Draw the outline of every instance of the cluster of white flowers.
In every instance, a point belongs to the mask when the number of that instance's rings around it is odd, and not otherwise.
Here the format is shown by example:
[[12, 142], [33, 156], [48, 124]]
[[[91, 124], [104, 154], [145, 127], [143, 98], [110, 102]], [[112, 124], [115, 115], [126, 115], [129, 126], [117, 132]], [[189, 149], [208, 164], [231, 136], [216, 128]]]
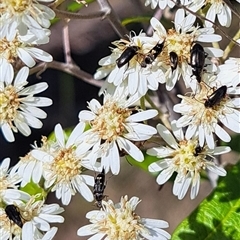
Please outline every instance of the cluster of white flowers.
[[[113, 42], [112, 53], [99, 61], [100, 66], [94, 76], [97, 80], [107, 78], [100, 92], [103, 96], [103, 104], [93, 98], [88, 104], [89, 110], [83, 110], [78, 113], [79, 122], [70, 133], [66, 134], [59, 123], [55, 126], [53, 138], [42, 137], [41, 146], [33, 145], [31, 150], [10, 169], [10, 158], [5, 158], [0, 165], [0, 238], [17, 240], [38, 239], [51, 240], [57, 232], [57, 227], [51, 227], [49, 223], [61, 223], [65, 220], [60, 214], [65, 210], [57, 204], [46, 204], [45, 200], [49, 192], [55, 192], [56, 198], [60, 199], [63, 205], [69, 205], [74, 194], [79, 193], [88, 202], [96, 201], [99, 210], [90, 211], [86, 216], [92, 224], [81, 227], [76, 234], [80, 236], [94, 235], [89, 239], [170, 239], [171, 235], [161, 228], [168, 228], [168, 223], [162, 220], [143, 218], [134, 213], [140, 198], [132, 197], [129, 201], [127, 196], [122, 197], [118, 204], [114, 204], [112, 200], [104, 201], [105, 173], [119, 174], [122, 160], [128, 155], [140, 163], [144, 161], [143, 149], [149, 155], [160, 158], [148, 166], [149, 172], [158, 172], [157, 183], [162, 186], [176, 172], [172, 193], [180, 199], [184, 199], [190, 187], [190, 198], [194, 199], [198, 194], [202, 172], [208, 170], [220, 176], [224, 176], [228, 173], [214, 161], [216, 156], [229, 152], [231, 147], [218, 146], [217, 138], [228, 143], [232, 138], [224, 127], [240, 134], [240, 98], [236, 96], [240, 94], [240, 59], [231, 57], [222, 64], [212, 60], [223, 56], [223, 50], [201, 44], [221, 41], [222, 37], [214, 32], [213, 23], [217, 17], [222, 26], [229, 27], [231, 23], [231, 8], [223, 1], [202, 1], [146, 0], [145, 5], [161, 9], [172, 8], [176, 5], [185, 6], [176, 11], [174, 25], [171, 29], [166, 29], [159, 20], [153, 17], [150, 22], [153, 33], [150, 37], [142, 31], [138, 35], [131, 31], [128, 40], [122, 39]], [[54, 10], [45, 5], [40, 4], [37, 0], [15, 1], [2, 0], [0, 4], [0, 128], [5, 139], [9, 142], [15, 141], [14, 133], [20, 132], [29, 137], [32, 128], [41, 128], [43, 123], [39, 120], [48, 117], [39, 107], [51, 106], [52, 102], [50, 98], [35, 96], [48, 88], [47, 82], [42, 82], [27, 87], [30, 68], [35, 67], [36, 61], [51, 62], [53, 57], [36, 46], [48, 43], [50, 34], [50, 22], [55, 16]], [[152, 119], [159, 120], [161, 113], [151, 100], [149, 92], [157, 91], [160, 84], [165, 84], [167, 95], [173, 88], [182, 80], [189, 94], [176, 95], [182, 100], [173, 106], [173, 111], [182, 115], [179, 119], [174, 120], [166, 126], [163, 122], [154, 127], [149, 125], [147, 121]], [[144, 143], [150, 140], [157, 132], [167, 145], [144, 149]], [[205, 14], [205, 20], [202, 27], [196, 24], [196, 16], [191, 13], [201, 9]], [[149, 100], [152, 109], [146, 109], [145, 100]], [[91, 172], [102, 172], [95, 178], [91, 176]], [[34, 193], [28, 191], [28, 185], [35, 189]], [[47, 4], [51, 0], [42, 0]]]

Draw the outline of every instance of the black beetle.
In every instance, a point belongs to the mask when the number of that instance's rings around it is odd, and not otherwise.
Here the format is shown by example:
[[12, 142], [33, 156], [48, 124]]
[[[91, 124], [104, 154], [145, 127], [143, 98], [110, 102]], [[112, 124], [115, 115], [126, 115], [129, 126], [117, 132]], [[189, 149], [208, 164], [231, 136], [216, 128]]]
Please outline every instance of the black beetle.
[[220, 103], [223, 98], [225, 97], [227, 90], [227, 86], [225, 85], [223, 85], [212, 93], [205, 102], [204, 104], [206, 108], [211, 108], [216, 105]]
[[128, 46], [123, 52], [121, 55], [116, 61], [118, 68], [121, 68], [122, 67], [132, 59], [137, 53], [137, 52], [140, 48], [137, 46]]
[[195, 77], [196, 75], [196, 79], [200, 84], [201, 80], [201, 76], [203, 69], [205, 65], [205, 58], [207, 57], [207, 53], [205, 53], [204, 49], [200, 44], [196, 43], [191, 50], [190, 55], [190, 64], [192, 68], [192, 73]]
[[199, 145], [198, 144], [195, 148], [194, 156], [197, 157], [202, 151], [203, 149], [204, 148]]
[[144, 58], [141, 63], [140, 62], [141, 67], [145, 67], [149, 64], [153, 63], [153, 62], [162, 51], [162, 50], [164, 46], [164, 41], [161, 43], [157, 43], [144, 57]]
[[22, 228], [23, 224], [22, 220], [21, 215], [18, 209], [15, 205], [11, 204], [12, 205], [7, 205], [5, 209], [6, 214], [10, 220], [14, 222], [16, 224], [21, 228]]
[[96, 176], [94, 185], [93, 190], [93, 194], [95, 198], [97, 207], [101, 208], [102, 206], [102, 201], [105, 196], [106, 195], [103, 195], [105, 187], [106, 187], [105, 182], [105, 169], [103, 168], [101, 173], [100, 173]]
[[171, 52], [169, 53], [170, 59], [170, 64], [172, 72], [177, 68], [178, 62], [178, 56], [175, 52]]

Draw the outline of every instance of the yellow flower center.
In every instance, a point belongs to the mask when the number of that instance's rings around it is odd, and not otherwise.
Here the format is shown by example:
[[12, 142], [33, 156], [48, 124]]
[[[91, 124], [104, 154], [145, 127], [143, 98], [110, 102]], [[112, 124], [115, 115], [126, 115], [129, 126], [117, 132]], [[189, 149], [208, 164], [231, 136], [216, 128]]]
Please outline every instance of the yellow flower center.
[[13, 63], [18, 59], [17, 48], [18, 48], [25, 45], [22, 43], [16, 38], [11, 41], [9, 41], [5, 38], [1, 38], [3, 39], [0, 39], [0, 55], [7, 60], [9, 61], [7, 62]]
[[198, 141], [196, 140], [184, 140], [180, 142], [179, 143], [179, 149], [174, 152], [173, 155], [173, 160], [178, 169], [178, 172], [185, 175], [189, 172], [192, 172], [196, 174], [200, 172], [201, 172], [201, 170], [205, 169], [205, 151], [203, 148], [199, 153], [195, 150], [198, 146]]
[[161, 54], [160, 55], [160, 61], [164, 61], [166, 64], [170, 65], [170, 60], [169, 56], [170, 52], [175, 52], [178, 56], [178, 61], [180, 65], [183, 62], [189, 61], [190, 57], [190, 53], [192, 45], [196, 39], [196, 35], [194, 32], [190, 34], [184, 33], [179, 33], [174, 29], [170, 29], [169, 31], [168, 29], [168, 34], [165, 40], [164, 48]]
[[2, 0], [1, 2], [2, 8], [1, 6], [0, 12], [5, 13], [3, 12], [7, 12], [5, 11], [12, 13], [13, 15], [17, 13], [21, 13], [25, 11], [32, 5], [33, 1], [31, 0]]
[[[200, 83], [201, 87], [201, 91], [190, 97], [186, 96], [180, 96], [183, 100], [183, 101], [186, 105], [191, 106], [191, 111], [189, 111], [187, 115], [189, 116], [193, 116], [192, 120], [192, 124], [195, 125], [201, 125], [210, 133], [214, 131], [212, 128], [214, 124], [216, 124], [220, 115], [224, 115], [228, 113], [229, 115], [229, 111], [232, 111], [230, 107], [234, 108], [233, 102], [232, 104], [230, 100], [230, 99], [227, 95], [221, 98], [217, 103], [210, 107], [205, 107], [205, 102], [213, 96], [210, 95], [216, 91], [216, 88], [212, 88], [208, 86], [204, 83]], [[226, 108], [227, 105], [230, 108]]]
[[69, 147], [71, 148], [62, 149], [57, 152], [53, 162], [50, 166], [45, 167], [50, 168], [54, 175], [55, 176], [57, 176], [56, 183], [63, 182], [67, 182], [71, 181], [74, 177], [78, 175], [83, 171], [83, 167], [81, 165], [81, 160], [77, 157], [75, 153], [75, 149], [73, 147]]
[[126, 131], [125, 124], [126, 119], [131, 115], [132, 111], [126, 108], [122, 108], [117, 105], [118, 104], [109, 100], [98, 110], [97, 117], [92, 121], [91, 122], [92, 129], [100, 135], [101, 139], [105, 141], [110, 142], [115, 141], [118, 136], [122, 136]]
[[104, 205], [107, 209], [106, 214], [107, 214], [106, 218], [101, 221], [98, 222], [98, 228], [100, 232], [102, 232], [106, 233], [109, 239], [114, 239], [118, 240], [125, 239], [129, 239], [133, 240], [138, 239], [139, 232], [147, 231], [144, 226], [140, 223], [140, 218], [132, 209], [132, 208], [127, 200], [127, 198], [122, 198], [121, 203], [121, 208], [117, 208], [112, 204], [108, 204], [110, 203], [103, 202]]
[[11, 85], [9, 85], [2, 90], [0, 90], [0, 123], [7, 122], [13, 129], [16, 128], [12, 126], [12, 122], [15, 118], [20, 104], [20, 99], [18, 98], [18, 94], [16, 91], [15, 87]]

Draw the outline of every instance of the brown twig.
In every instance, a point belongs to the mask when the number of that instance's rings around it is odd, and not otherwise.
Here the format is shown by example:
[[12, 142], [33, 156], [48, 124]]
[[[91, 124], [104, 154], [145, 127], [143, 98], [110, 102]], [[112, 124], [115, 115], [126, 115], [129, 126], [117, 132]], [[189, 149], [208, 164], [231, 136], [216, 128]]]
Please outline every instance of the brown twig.
[[77, 65], [69, 63], [64, 63], [56, 61], [53, 61], [49, 63], [41, 63], [39, 64], [35, 67], [31, 69], [30, 70], [30, 75], [37, 73], [41, 71], [41, 74], [43, 71], [41, 70], [49, 68], [58, 70], [69, 74], [76, 77], [77, 78], [81, 79], [87, 83], [92, 85], [95, 86], [100, 87], [102, 86], [104, 81], [102, 80], [97, 80], [92, 77], [92, 75], [80, 69]]

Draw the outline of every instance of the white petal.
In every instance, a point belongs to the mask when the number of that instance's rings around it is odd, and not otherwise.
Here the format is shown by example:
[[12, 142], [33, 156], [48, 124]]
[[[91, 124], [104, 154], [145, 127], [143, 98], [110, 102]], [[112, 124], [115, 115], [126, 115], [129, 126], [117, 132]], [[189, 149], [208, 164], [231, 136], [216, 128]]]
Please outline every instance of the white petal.
[[54, 129], [54, 134], [55, 132], [56, 139], [58, 143], [61, 147], [65, 147], [65, 140], [63, 130], [60, 124], [57, 124]]
[[148, 171], [151, 172], [158, 172], [168, 167], [169, 166], [167, 162], [165, 160], [161, 160], [150, 164], [148, 167]]
[[80, 134], [81, 135], [83, 133], [85, 126], [85, 124], [83, 123], [78, 123], [73, 130], [67, 141], [66, 146], [68, 148], [73, 145], [77, 143], [76, 142]]
[[231, 151], [231, 148], [227, 146], [226, 147], [224, 146], [219, 146], [215, 148], [214, 151], [213, 155], [219, 155], [227, 153]]
[[139, 112], [128, 117], [127, 120], [129, 122], [138, 122], [153, 118], [154, 117], [158, 114], [157, 110], [151, 109], [153, 110], [148, 110], [140, 112]]
[[8, 142], [12, 142], [16, 140], [15, 139], [12, 131], [10, 126], [6, 123], [3, 123], [1, 126], [2, 131], [4, 136]]
[[78, 186], [78, 190], [83, 197], [89, 202], [92, 202], [94, 200], [92, 192], [89, 188], [85, 183], [80, 183]]
[[172, 175], [174, 171], [171, 167], [164, 169], [158, 176], [156, 180], [159, 185], [161, 185], [168, 181]]
[[22, 61], [24, 63], [29, 67], [31, 68], [32, 67], [36, 64], [35, 60], [33, 58], [28, 52], [21, 48], [17, 48], [17, 52], [18, 56]]
[[19, 72], [18, 72], [16, 77], [15, 78], [14, 82], [14, 86], [20, 86], [24, 83], [25, 83], [29, 74], [29, 69], [28, 67], [25, 67], [21, 68]]
[[214, 165], [212, 166], [207, 166], [207, 169], [219, 175], [220, 176], [226, 176], [227, 173], [226, 170], [221, 167], [219, 167]]
[[144, 157], [142, 153], [133, 143], [126, 139], [119, 137], [117, 140], [118, 145], [120, 149], [123, 149], [131, 156], [137, 161], [142, 162], [144, 159]]
[[222, 140], [226, 142], [230, 142], [231, 138], [229, 134], [220, 126], [217, 124], [215, 128], [215, 134]]
[[178, 149], [178, 145], [175, 139], [172, 135], [170, 131], [163, 125], [162, 124], [158, 124], [157, 127], [157, 129], [159, 133], [165, 142], [170, 146], [175, 149]]

